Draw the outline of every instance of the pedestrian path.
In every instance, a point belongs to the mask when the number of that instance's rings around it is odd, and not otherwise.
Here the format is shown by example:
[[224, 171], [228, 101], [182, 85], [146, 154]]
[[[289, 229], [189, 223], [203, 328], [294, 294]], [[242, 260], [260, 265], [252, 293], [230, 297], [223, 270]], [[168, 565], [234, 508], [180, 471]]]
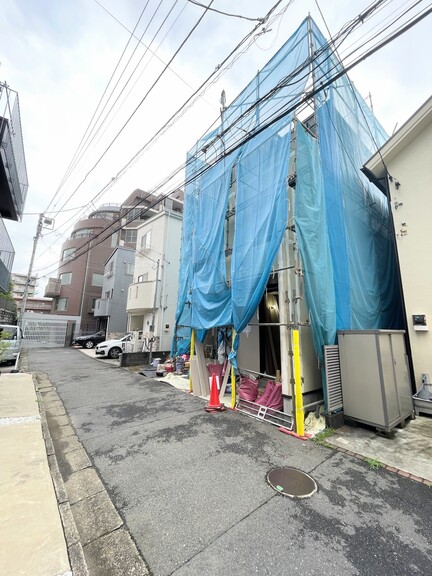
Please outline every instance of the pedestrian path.
[[384, 466], [390, 471], [426, 484], [432, 484], [432, 417], [417, 416], [415, 420], [409, 421], [405, 428], [395, 428], [391, 439], [380, 436], [372, 429], [345, 426], [335, 431], [334, 435], [328, 437], [328, 444], [351, 455], [359, 455], [369, 460], [373, 460]]
[[19, 373], [15, 374], [1, 374], [0, 379], [0, 516], [0, 575], [67, 576], [72, 574], [70, 567], [65, 540], [56, 497], [48, 464], [40, 417], [39, 406], [31, 374]]

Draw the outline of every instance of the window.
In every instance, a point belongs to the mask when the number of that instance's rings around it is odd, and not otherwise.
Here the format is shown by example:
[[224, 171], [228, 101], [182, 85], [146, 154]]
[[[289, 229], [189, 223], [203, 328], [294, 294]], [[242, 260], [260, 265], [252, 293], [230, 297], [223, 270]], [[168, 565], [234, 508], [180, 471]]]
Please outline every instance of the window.
[[59, 278], [61, 285], [70, 285], [71, 283], [72, 277], [72, 273], [70, 272], [66, 272], [68, 273], [64, 273], [60, 274]]
[[76, 252], [76, 248], [68, 248], [64, 250], [63, 253], [62, 259], [63, 261], [68, 260], [75, 257]]
[[56, 310], [59, 311], [66, 311], [68, 307], [68, 298], [59, 298], [57, 301]]
[[133, 275], [134, 269], [134, 263], [130, 262], [126, 262], [126, 275]]
[[107, 220], [113, 220], [116, 215], [114, 212], [97, 212], [91, 215], [90, 214], [90, 218], [94, 218], [93, 219], [97, 218]]
[[105, 297], [106, 299], [110, 299], [112, 298], [113, 290], [113, 289], [109, 290], [105, 292]]
[[94, 298], [92, 299], [91, 310], [94, 311], [96, 304], [97, 298]]
[[135, 229], [126, 229], [125, 232], [125, 242], [130, 243], [136, 243], [137, 237], [137, 230]]
[[143, 274], [139, 276], [138, 277], [138, 283], [144, 282], [148, 281], [148, 273], [144, 273], [146, 274]]
[[141, 239], [141, 249], [145, 250], [149, 250], [151, 247], [151, 230], [147, 232], [146, 233]]
[[127, 221], [130, 222], [134, 220], [139, 220], [139, 219], [143, 220], [146, 219], [145, 213], [145, 209], [141, 208], [133, 208], [127, 215]]
[[101, 287], [103, 284], [103, 274], [92, 274], [92, 286], [96, 286]]
[[83, 228], [84, 229], [77, 230], [72, 233], [71, 238], [81, 238], [88, 237], [93, 235], [93, 229]]

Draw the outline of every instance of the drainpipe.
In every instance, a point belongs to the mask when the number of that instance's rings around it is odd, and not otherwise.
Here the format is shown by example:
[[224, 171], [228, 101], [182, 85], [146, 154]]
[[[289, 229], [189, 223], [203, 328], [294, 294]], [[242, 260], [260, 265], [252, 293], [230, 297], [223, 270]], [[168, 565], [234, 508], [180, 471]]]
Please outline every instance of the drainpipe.
[[168, 263], [166, 256], [166, 252], [169, 235], [170, 222], [171, 216], [169, 212], [166, 212], [166, 223], [164, 237], [164, 241], [162, 257], [162, 269], [161, 284], [160, 305], [161, 315], [159, 325], [160, 342], [161, 348], [163, 351], [162, 342], [162, 338], [164, 333], [165, 315], [165, 311], [167, 303], [166, 284], [167, 284], [166, 279], [167, 271], [166, 267]]
[[157, 302], [157, 295], [158, 283], [159, 269], [160, 261], [158, 258], [157, 263], [156, 271], [155, 288], [152, 317], [151, 330], [153, 334], [150, 339], [149, 354], [149, 365], [153, 364], [152, 363], [153, 340], [155, 331], [155, 321]]
[[[80, 314], [80, 329], [82, 325], [82, 319], [84, 304], [84, 299], [86, 294], [87, 288], [87, 278], [88, 274], [89, 258], [91, 250], [91, 242], [92, 238], [91, 237], [88, 244], [88, 248], [86, 256], [86, 262], [84, 280], [82, 295], [81, 299]], [[90, 236], [93, 236], [93, 229], [90, 234]]]

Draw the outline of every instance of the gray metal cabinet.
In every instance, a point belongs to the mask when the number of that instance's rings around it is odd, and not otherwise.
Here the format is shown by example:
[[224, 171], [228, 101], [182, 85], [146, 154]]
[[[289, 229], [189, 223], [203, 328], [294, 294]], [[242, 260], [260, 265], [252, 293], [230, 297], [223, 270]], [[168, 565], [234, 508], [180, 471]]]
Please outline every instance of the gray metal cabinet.
[[388, 432], [400, 423], [404, 423], [406, 418], [413, 415], [413, 404], [411, 386], [404, 337], [404, 331], [382, 330], [370, 330], [366, 331], [338, 331], [338, 341], [339, 347], [343, 402], [345, 416]]

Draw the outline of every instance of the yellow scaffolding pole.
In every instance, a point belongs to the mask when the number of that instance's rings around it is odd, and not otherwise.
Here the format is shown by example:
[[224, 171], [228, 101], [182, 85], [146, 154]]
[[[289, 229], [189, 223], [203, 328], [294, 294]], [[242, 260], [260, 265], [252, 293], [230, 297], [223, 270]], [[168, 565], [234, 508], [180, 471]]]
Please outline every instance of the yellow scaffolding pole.
[[[231, 408], [234, 409], [236, 404], [236, 386], [235, 373], [235, 369], [232, 365], [231, 368]], [[236, 332], [233, 328], [232, 335], [232, 345], [234, 344], [234, 340], [236, 335]]]
[[189, 369], [189, 391], [191, 392], [193, 391], [192, 376], [192, 372], [190, 366], [190, 362], [194, 354], [195, 342], [195, 331], [196, 330], [192, 329], [191, 336], [190, 348]]
[[300, 436], [304, 436], [304, 417], [303, 402], [301, 380], [301, 361], [300, 354], [299, 331], [298, 329], [292, 329], [293, 345], [293, 354], [294, 376], [294, 385], [295, 415], [296, 433]]

